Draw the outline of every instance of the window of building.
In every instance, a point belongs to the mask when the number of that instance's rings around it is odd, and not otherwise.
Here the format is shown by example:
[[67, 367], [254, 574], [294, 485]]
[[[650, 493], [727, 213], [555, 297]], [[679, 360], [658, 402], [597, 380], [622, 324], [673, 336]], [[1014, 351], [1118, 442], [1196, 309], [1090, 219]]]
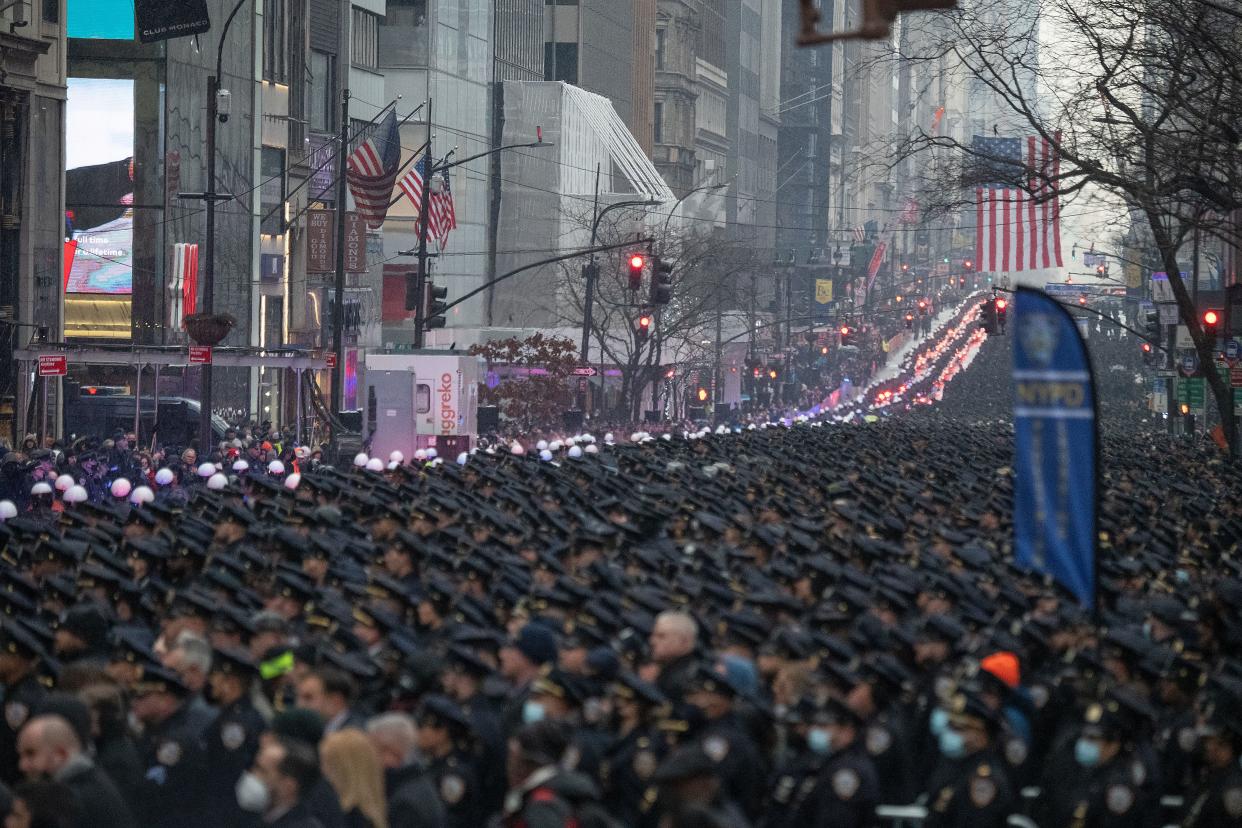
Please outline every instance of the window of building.
[[354, 8], [353, 12], [351, 33], [352, 37], [352, 60], [354, 65], [361, 68], [374, 69], [378, 68], [378, 16], [364, 10]]
[[43, 0], [42, 5], [42, 18], [44, 22], [58, 24], [60, 20], [60, 0]]
[[661, 70], [665, 69], [665, 55], [666, 29], [660, 28], [656, 30], [656, 69]]
[[274, 83], [288, 83], [288, 58], [287, 49], [288, 37], [287, 0], [263, 0], [264, 20], [263, 19], [264, 32], [263, 79]]
[[386, 7], [386, 14], [384, 25], [408, 27], [421, 26], [426, 24], [427, 6], [427, 0], [388, 0]]
[[571, 42], [545, 43], [545, 79], [551, 81], [562, 81], [573, 85], [578, 85], [578, 60], [579, 48], [577, 43]]
[[654, 102], [654, 127], [653, 132], [654, 142], [658, 144], [664, 143], [663, 134], [663, 124], [664, 106], [663, 102]]
[[335, 132], [337, 128], [337, 97], [336, 56], [312, 50], [310, 54], [309, 113], [309, 126], [311, 130], [322, 132]]
[[261, 182], [260, 186], [261, 216], [260, 233], [267, 235], [278, 235], [283, 233], [285, 228], [284, 202], [285, 198], [285, 164], [286, 154], [284, 149], [264, 146], [261, 152]]

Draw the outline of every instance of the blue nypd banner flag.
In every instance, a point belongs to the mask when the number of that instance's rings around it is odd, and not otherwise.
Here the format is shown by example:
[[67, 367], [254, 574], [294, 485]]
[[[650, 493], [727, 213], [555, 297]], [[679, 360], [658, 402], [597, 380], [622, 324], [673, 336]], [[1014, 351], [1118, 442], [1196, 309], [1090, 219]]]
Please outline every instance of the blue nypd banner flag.
[[1019, 565], [1051, 575], [1089, 608], [1094, 609], [1096, 589], [1097, 416], [1093, 377], [1086, 347], [1069, 312], [1040, 290], [1017, 288], [1013, 321], [1015, 408], [1015, 473], [1014, 504], [1015, 558]]

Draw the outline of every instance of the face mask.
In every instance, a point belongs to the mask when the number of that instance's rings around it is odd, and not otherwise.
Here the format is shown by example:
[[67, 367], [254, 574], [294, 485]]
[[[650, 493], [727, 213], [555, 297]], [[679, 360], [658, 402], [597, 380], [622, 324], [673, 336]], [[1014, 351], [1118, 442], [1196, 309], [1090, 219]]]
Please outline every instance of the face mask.
[[523, 707], [522, 713], [524, 724], [531, 724], [544, 720], [546, 713], [543, 705], [537, 702], [527, 701]]
[[1151, 640], [1152, 638], [1152, 624], [1149, 622], [1144, 622], [1142, 626], [1142, 634], [1146, 639]]
[[1189, 583], [1190, 579], [1190, 574], [1185, 570], [1179, 569], [1175, 571], [1175, 579], [1181, 584]]
[[930, 730], [934, 735], [938, 736], [947, 729], [949, 722], [949, 716], [948, 712], [941, 708], [936, 708], [931, 711], [929, 723]]
[[826, 755], [831, 751], [831, 733], [826, 730], [817, 728], [812, 729], [808, 732], [807, 743], [810, 750], [814, 753], [821, 756]]
[[1087, 739], [1079, 738], [1075, 744], [1075, 759], [1081, 765], [1088, 768], [1097, 766], [1101, 759], [1101, 752], [1100, 745], [1096, 742]]
[[252, 773], [248, 771], [240, 776], [235, 787], [235, 794], [238, 804], [242, 810], [251, 813], [264, 813], [270, 804], [270, 793], [265, 783]]
[[953, 759], [961, 758], [965, 753], [965, 746], [964, 737], [958, 732], [952, 729], [946, 729], [939, 734], [938, 738], [939, 748], [942, 754], [948, 758]]

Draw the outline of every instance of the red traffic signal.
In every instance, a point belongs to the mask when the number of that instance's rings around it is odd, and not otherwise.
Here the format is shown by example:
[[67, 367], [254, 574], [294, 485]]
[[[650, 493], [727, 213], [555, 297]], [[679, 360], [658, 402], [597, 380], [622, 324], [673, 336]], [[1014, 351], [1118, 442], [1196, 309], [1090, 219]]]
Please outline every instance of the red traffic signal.
[[649, 334], [652, 323], [652, 315], [644, 313], [638, 317], [635, 332], [640, 339], [646, 338]]
[[1078, 301], [1079, 306], [1085, 306], [1087, 303], [1087, 298], [1085, 294], [1079, 296]]
[[629, 257], [628, 263], [629, 265], [628, 286], [631, 291], [637, 291], [641, 289], [642, 279], [642, 274], [646, 264], [646, 260], [644, 256], [640, 254], [634, 254]]
[[843, 336], [848, 336], [850, 332], [850, 327], [843, 325], [840, 329], [840, 334]]
[[697, 397], [700, 402], [704, 402], [707, 400], [709, 393], [707, 389], [700, 386], [697, 390]]
[[1141, 350], [1145, 353], [1151, 353], [1152, 349], [1152, 345], [1148, 342], [1143, 342], [1141, 345]]
[[1214, 309], [1209, 309], [1204, 312], [1202, 319], [1203, 321], [1203, 326], [1206, 333], [1215, 333], [1219, 325], [1221, 316], [1219, 311]]
[[973, 266], [973, 262], [968, 259], [963, 262], [964, 269], [970, 271]]
[[996, 307], [998, 311], [1004, 311], [1007, 307], [1007, 301], [1003, 298], [996, 298]]

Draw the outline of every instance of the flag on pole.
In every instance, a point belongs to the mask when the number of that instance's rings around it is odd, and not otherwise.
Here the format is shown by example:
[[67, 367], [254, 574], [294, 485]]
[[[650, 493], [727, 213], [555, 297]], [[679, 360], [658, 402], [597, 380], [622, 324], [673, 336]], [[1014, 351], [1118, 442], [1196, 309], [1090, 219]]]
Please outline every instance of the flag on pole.
[[400, 141], [394, 111], [390, 110], [382, 122], [369, 132], [347, 158], [347, 181], [359, 214], [371, 229], [379, 229], [384, 222], [397, 173], [400, 166]]
[[433, 191], [431, 198], [432, 215], [435, 219], [435, 225], [439, 231], [437, 236], [442, 251], [446, 248], [449, 233], [457, 227], [455, 212], [455, 205], [450, 185], [450, 175], [446, 172], [442, 178], [439, 191]]
[[[430, 161], [428, 154], [424, 152], [405, 174], [398, 184], [399, 189], [411, 200], [415, 209], [415, 216], [418, 217], [421, 208], [424, 190], [427, 184]], [[441, 238], [441, 235], [437, 221], [437, 212], [436, 197], [433, 192], [429, 198], [429, 209], [427, 219], [427, 236], [428, 240]]]
[[170, 307], [170, 327], [175, 330], [182, 329], [185, 317], [196, 313], [197, 303], [198, 268], [198, 244], [176, 243], [174, 248], [172, 277], [170, 281], [171, 300]]
[[971, 147], [988, 170], [984, 177], [988, 182], [976, 188], [976, 271], [986, 273], [1011, 273], [1064, 267], [1060, 238], [1060, 217], [1056, 178], [1059, 174], [1059, 161], [1052, 143], [1040, 137], [1014, 138], [974, 136]]

